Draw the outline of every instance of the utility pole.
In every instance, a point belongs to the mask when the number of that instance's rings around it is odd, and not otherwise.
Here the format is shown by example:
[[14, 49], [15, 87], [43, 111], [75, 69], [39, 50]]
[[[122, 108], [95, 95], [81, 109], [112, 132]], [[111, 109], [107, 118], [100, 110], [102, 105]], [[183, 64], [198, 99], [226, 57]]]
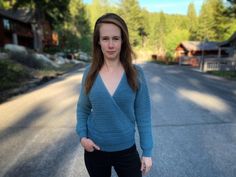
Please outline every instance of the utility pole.
[[205, 50], [206, 42], [208, 42], [208, 37], [205, 37], [202, 41], [200, 47], [201, 45], [202, 50], [201, 61], [201, 65], [200, 69], [203, 73], [205, 69], [204, 70], [205, 60], [204, 54]]
[[203, 73], [204, 71], [204, 39], [201, 43], [200, 48], [202, 49], [201, 52], [202, 50], [201, 55], [201, 62], [200, 69]]

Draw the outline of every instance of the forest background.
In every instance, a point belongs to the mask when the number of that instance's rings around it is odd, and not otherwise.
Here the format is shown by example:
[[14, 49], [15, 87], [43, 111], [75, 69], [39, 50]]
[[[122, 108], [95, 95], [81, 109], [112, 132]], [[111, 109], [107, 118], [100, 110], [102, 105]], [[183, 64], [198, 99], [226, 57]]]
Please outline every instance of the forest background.
[[82, 0], [53, 0], [55, 1], [43, 0], [39, 1], [35, 0], [0, 0], [0, 7], [5, 9], [12, 8], [30, 8], [36, 11], [38, 15], [38, 18], [45, 18], [51, 23], [55, 31], [57, 31], [59, 35], [59, 47], [47, 49], [48, 52], [52, 52], [64, 50], [74, 51], [81, 50], [90, 53], [91, 51], [92, 35], [95, 21], [98, 17], [107, 12], [113, 12], [122, 16], [127, 23], [129, 29], [130, 39], [133, 47], [139, 58], [150, 58], [150, 56], [154, 54], [162, 58], [171, 60], [173, 58], [176, 46], [183, 41], [223, 41], [228, 39], [236, 30], [236, 0], [204, 0], [198, 16], [195, 6], [193, 2], [189, 3], [188, 10], [186, 15], [172, 14], [167, 14], [163, 12], [149, 12], [146, 8], [141, 8], [138, 0], [121, 0], [117, 2], [106, 0], [94, 0], [89, 4], [84, 3]]

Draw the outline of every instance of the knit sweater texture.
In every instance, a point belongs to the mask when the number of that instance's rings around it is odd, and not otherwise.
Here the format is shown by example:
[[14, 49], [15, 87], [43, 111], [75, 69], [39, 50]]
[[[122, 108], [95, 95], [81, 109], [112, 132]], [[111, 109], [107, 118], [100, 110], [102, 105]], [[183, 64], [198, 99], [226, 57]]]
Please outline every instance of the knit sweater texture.
[[76, 131], [80, 138], [87, 137], [94, 141], [101, 149], [103, 151], [111, 152], [123, 150], [128, 148], [135, 144], [135, 124], [139, 132], [140, 144], [142, 151], [142, 156], [151, 157], [153, 144], [151, 125], [151, 112], [150, 99], [148, 89], [143, 71], [141, 67], [137, 65], [135, 65], [138, 72], [138, 81], [139, 85], [138, 89], [135, 93], [129, 85], [127, 79], [125, 71], [113, 95], [111, 96], [106, 87], [99, 73], [98, 74], [90, 91], [87, 95], [85, 92], [84, 85], [90, 66], [85, 69], [83, 76], [79, 99], [77, 105], [77, 120]]

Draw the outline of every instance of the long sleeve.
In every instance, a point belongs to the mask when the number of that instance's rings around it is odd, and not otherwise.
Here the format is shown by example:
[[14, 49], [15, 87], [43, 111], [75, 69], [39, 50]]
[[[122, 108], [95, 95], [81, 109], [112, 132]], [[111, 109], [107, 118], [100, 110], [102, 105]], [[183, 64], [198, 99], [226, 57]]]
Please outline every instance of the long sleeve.
[[137, 126], [139, 133], [140, 141], [140, 145], [143, 152], [142, 156], [149, 157], [151, 157], [152, 153], [153, 143], [152, 135], [151, 120], [151, 107], [150, 98], [146, 81], [142, 68], [141, 68], [137, 66], [138, 75], [139, 87], [136, 93], [134, 108], [137, 125]]
[[84, 137], [87, 137], [87, 121], [88, 117], [91, 112], [91, 104], [89, 100], [88, 95], [86, 95], [84, 87], [86, 76], [87, 78], [88, 68], [87, 66], [83, 75], [82, 81], [79, 98], [77, 105], [77, 109], [76, 114], [77, 120], [76, 131], [79, 136], [80, 139]]

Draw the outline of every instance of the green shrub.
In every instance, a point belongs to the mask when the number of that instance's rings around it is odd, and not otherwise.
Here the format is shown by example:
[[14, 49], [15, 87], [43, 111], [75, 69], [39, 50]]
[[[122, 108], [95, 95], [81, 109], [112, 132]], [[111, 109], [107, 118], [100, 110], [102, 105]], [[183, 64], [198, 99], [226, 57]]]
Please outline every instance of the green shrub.
[[63, 50], [58, 46], [54, 46], [56, 47], [45, 47], [43, 50], [43, 52], [51, 54], [54, 54], [58, 52], [61, 52]]
[[35, 59], [34, 55], [32, 54], [34, 53], [27, 53], [27, 54], [20, 52], [10, 52], [10, 59], [14, 60], [18, 62], [31, 68], [33, 68], [38, 69], [43, 68], [43, 62], [39, 60]]
[[236, 79], [236, 71], [208, 71], [207, 73], [222, 77], [229, 79]]
[[2, 91], [13, 88], [17, 87], [25, 80], [31, 77], [30, 73], [21, 65], [13, 62], [13, 61], [6, 59], [2, 60], [0, 60], [0, 71], [1, 69], [0, 76], [0, 83], [1, 83], [0, 87], [0, 91]]

